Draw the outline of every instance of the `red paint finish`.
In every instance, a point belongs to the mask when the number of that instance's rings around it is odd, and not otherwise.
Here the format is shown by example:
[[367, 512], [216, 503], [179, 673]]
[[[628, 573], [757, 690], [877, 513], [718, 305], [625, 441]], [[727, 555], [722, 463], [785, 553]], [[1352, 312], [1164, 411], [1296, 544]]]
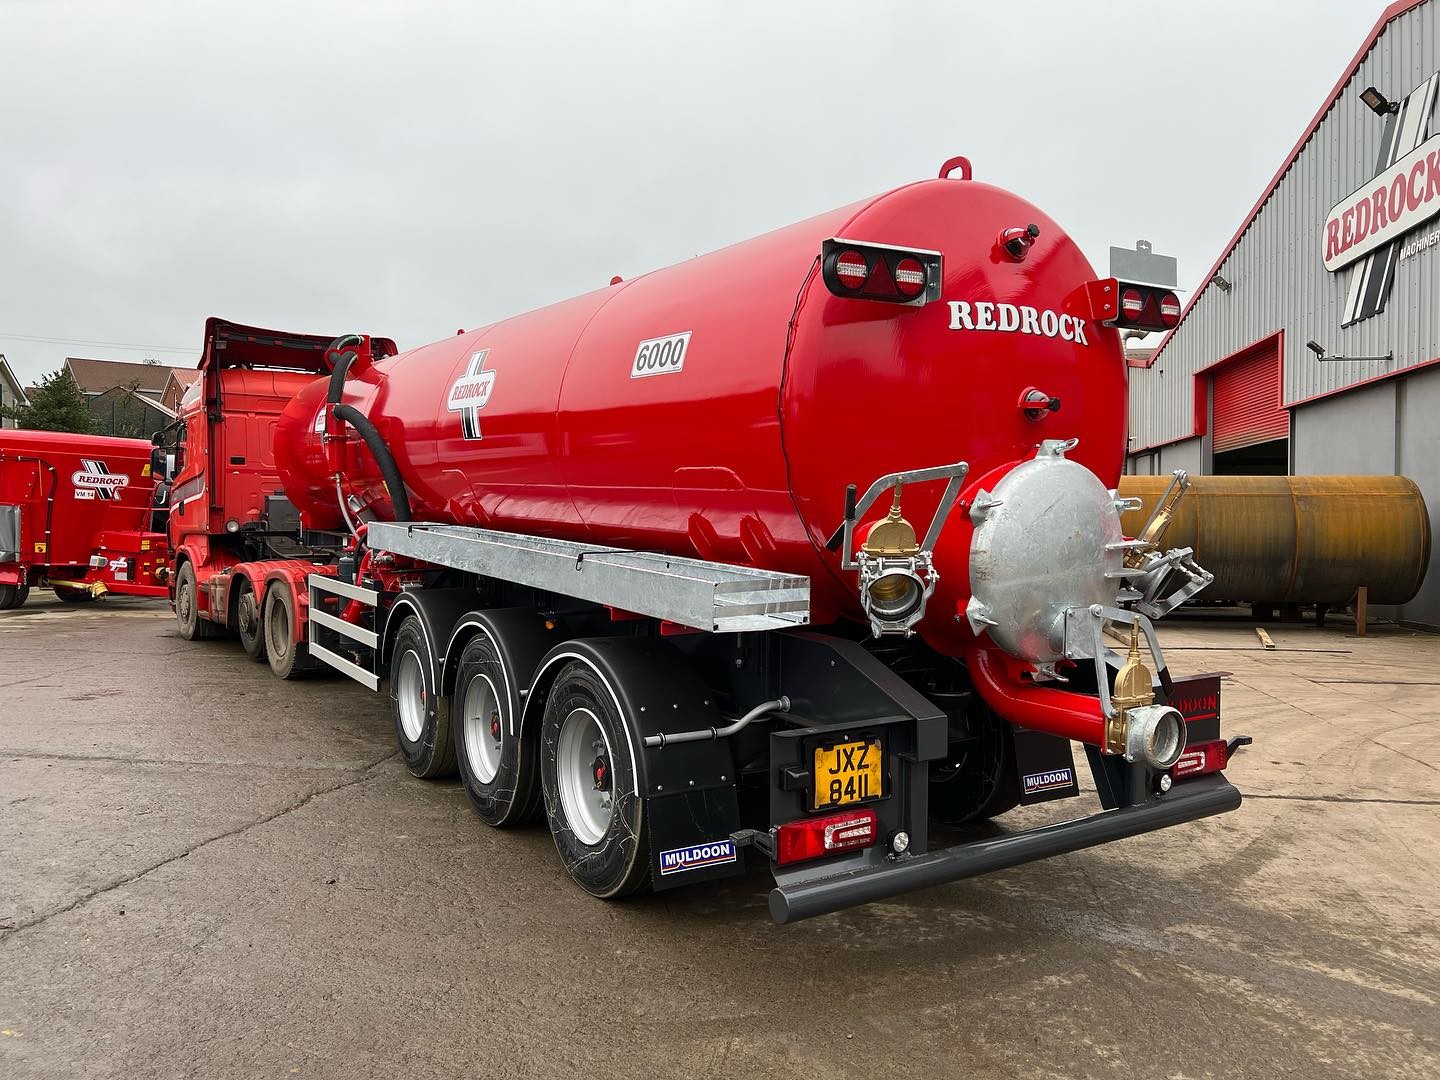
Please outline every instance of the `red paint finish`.
[[[413, 516], [745, 564], [810, 575], [814, 621], [859, 615], [855, 574], [842, 572], [823, 544], [840, 521], [846, 484], [865, 487], [884, 472], [968, 461], [972, 483], [1031, 455], [1041, 438], [1080, 439], [1071, 455], [1112, 487], [1119, 479], [1124, 452], [1125, 366], [1116, 332], [1092, 322], [1084, 286], [1097, 275], [1068, 236], [1037, 208], [998, 188], [958, 179], [915, 183], [703, 257], [368, 365], [345, 384], [344, 399], [370, 418], [392, 450], [410, 493]], [[833, 237], [942, 251], [944, 259], [943, 299], [920, 308], [832, 297], [818, 277], [821, 241]], [[286, 491], [313, 528], [339, 525], [333, 482], [316, 431], [327, 387], [317, 378], [299, 392], [278, 422], [276, 461]], [[920, 631], [935, 647], [957, 655], [971, 638], [953, 616], [968, 594], [968, 521], [958, 513], [936, 547], [941, 584]], [[495, 373], [476, 418], [480, 438], [463, 438], [460, 412], [447, 407], [452, 386], [475, 371]], [[383, 513], [388, 506], [370, 454], [352, 437], [344, 447], [349, 488]], [[689, 334], [680, 370], [631, 377], [642, 342]], [[1023, 263], [1003, 256], [993, 242], [1000, 228], [1036, 222], [1041, 232]], [[906, 490], [905, 513], [922, 530], [937, 506], [941, 485]], [[1015, 403], [1032, 384], [1064, 402], [1061, 410], [1032, 422]]]
[[1276, 340], [1271, 338], [1256, 349], [1214, 370], [1212, 374], [1213, 451], [1220, 453], [1289, 437], [1289, 413], [1282, 406], [1280, 355]]
[[[168, 561], [164, 534], [149, 532], [155, 482], [150, 472], [150, 442], [91, 435], [4, 429], [0, 431], [0, 505], [19, 506], [21, 529], [19, 558], [0, 563], [0, 583], [12, 584], [41, 577], [72, 582], [103, 582], [109, 591], [134, 595], [165, 595], [163, 579], [156, 571]], [[107, 565], [91, 569], [90, 559], [103, 554]]]

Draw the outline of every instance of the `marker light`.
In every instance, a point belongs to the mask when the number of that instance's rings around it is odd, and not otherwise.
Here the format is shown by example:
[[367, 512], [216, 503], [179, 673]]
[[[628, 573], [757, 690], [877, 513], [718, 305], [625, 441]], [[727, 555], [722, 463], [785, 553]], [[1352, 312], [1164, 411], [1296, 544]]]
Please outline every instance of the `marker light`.
[[1224, 740], [1218, 740], [1190, 745], [1174, 764], [1172, 772], [1177, 779], [1223, 771], [1227, 764], [1228, 745]]
[[874, 809], [866, 809], [812, 818], [780, 825], [776, 831], [776, 862], [781, 865], [804, 861], [845, 851], [867, 848], [875, 844], [878, 833], [878, 820]]

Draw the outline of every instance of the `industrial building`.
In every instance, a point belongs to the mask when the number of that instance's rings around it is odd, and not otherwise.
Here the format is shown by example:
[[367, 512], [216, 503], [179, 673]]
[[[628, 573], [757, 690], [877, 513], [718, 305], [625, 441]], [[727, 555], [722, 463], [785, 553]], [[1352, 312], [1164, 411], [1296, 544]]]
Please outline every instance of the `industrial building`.
[[[1201, 474], [1243, 475], [1398, 474], [1413, 478], [1427, 499], [1433, 536], [1440, 504], [1440, 135], [1440, 6], [1427, 0], [1402, 0], [1387, 8], [1195, 292], [1176, 326], [1147, 360], [1131, 360], [1128, 469], [1133, 474], [1159, 474], [1182, 468]], [[1440, 577], [1433, 545], [1427, 581], [1411, 602], [1379, 613], [1408, 623], [1440, 627]]]

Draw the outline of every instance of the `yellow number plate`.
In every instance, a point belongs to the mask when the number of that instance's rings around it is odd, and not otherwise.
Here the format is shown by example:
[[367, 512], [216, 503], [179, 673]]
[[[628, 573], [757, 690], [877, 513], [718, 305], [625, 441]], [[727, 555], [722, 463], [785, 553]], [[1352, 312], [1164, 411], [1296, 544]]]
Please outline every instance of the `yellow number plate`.
[[814, 751], [814, 794], [813, 809], [847, 805], [882, 796], [883, 754], [878, 738], [819, 748]]

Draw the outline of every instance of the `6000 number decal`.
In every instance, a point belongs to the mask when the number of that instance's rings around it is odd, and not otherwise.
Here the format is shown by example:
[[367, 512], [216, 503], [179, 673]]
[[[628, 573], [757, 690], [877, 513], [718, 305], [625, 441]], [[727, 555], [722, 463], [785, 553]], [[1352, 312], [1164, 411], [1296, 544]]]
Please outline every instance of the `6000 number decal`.
[[637, 378], [681, 372], [692, 332], [687, 331], [671, 336], [647, 340], [640, 343], [632, 365], [631, 378]]

